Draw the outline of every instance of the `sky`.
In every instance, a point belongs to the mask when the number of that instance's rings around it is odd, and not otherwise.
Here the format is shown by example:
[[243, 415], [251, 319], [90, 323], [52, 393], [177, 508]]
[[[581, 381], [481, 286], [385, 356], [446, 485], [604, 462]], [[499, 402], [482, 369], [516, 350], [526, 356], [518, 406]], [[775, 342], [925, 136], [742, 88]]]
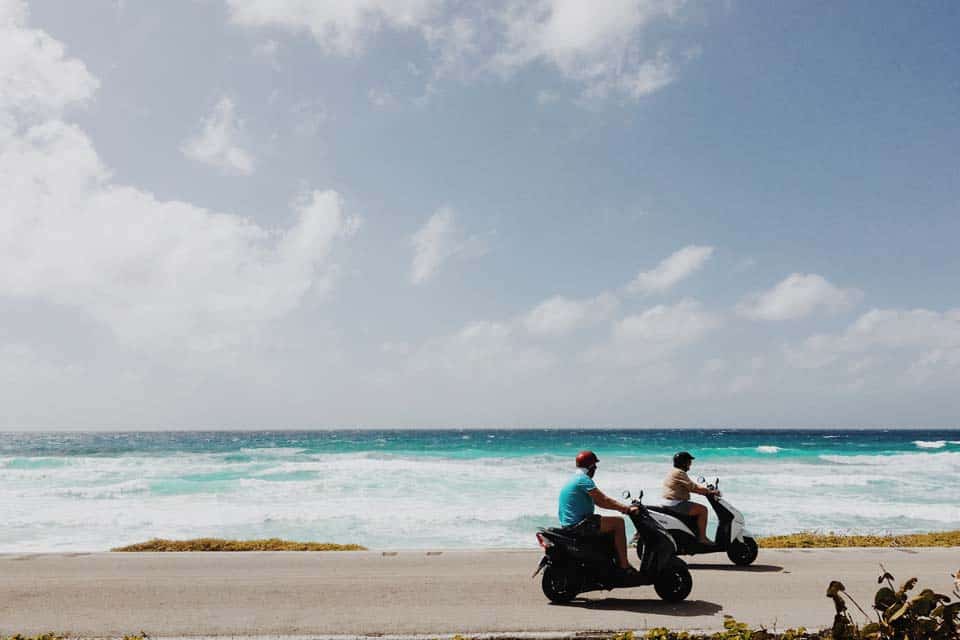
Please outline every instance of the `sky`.
[[707, 3], [688, 0], [496, 0], [476, 4], [457, 0], [197, 0], [184, 2], [0, 0], [0, 429], [61, 429], [463, 427], [960, 427], [960, 112], [960, 5], [954, 2]]

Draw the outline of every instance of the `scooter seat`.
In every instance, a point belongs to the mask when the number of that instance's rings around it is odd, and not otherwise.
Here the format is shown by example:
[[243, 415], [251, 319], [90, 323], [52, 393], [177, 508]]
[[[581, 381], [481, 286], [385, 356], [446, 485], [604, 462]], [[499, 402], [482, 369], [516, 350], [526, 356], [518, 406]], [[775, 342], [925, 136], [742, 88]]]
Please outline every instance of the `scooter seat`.
[[698, 531], [698, 526], [696, 518], [673, 508], [667, 505], [651, 505], [646, 508], [652, 511], [660, 512], [678, 519], [694, 532]]
[[603, 537], [606, 534], [598, 533], [585, 533], [572, 527], [550, 527], [548, 528], [540, 528], [539, 531], [549, 537], [553, 537], [566, 539], [572, 541], [583, 539]]

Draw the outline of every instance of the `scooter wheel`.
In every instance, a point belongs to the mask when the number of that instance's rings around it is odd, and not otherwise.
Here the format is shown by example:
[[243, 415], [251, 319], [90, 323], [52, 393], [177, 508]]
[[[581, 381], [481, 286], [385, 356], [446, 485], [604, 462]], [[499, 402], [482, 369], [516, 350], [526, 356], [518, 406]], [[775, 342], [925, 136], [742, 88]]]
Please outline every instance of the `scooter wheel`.
[[732, 562], [739, 566], [747, 566], [753, 563], [756, 559], [758, 555], [758, 546], [754, 538], [748, 537], [744, 537], [743, 542], [733, 541], [727, 551], [727, 555]]
[[657, 594], [662, 600], [669, 602], [679, 602], [686, 599], [692, 589], [692, 577], [686, 564], [681, 560], [675, 558], [668, 567], [661, 572], [654, 583], [654, 587]]
[[572, 601], [578, 594], [578, 582], [575, 574], [571, 571], [551, 566], [547, 566], [542, 575], [541, 586], [544, 594], [552, 603], [563, 604]]

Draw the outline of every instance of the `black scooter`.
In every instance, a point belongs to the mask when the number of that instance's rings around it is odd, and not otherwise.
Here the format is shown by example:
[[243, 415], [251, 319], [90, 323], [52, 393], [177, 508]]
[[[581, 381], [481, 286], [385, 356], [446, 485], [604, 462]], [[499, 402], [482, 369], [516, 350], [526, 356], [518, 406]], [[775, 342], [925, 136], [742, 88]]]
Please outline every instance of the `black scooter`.
[[[680, 602], [688, 596], [692, 588], [692, 577], [685, 562], [676, 556], [676, 547], [671, 537], [650, 514], [641, 502], [640, 497], [630, 503], [640, 509], [629, 515], [637, 530], [637, 552], [640, 557], [640, 568], [636, 574], [624, 576], [619, 569], [612, 536], [604, 534], [582, 536], [568, 528], [540, 528], [535, 536], [545, 553], [532, 577], [543, 571], [541, 586], [544, 594], [552, 603], [568, 603], [579, 594], [590, 591], [633, 587], [652, 584], [659, 597], [667, 602]], [[624, 497], [629, 499], [629, 492], [625, 492]]]

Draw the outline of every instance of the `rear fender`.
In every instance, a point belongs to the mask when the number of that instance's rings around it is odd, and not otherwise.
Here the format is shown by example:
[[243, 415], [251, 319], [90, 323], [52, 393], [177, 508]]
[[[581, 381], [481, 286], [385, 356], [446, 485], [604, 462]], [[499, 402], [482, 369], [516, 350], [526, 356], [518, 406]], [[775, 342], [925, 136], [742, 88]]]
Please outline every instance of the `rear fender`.
[[552, 563], [548, 555], [544, 555], [541, 560], [537, 568], [533, 574], [532, 573], [531, 579], [535, 578], [544, 568]]

